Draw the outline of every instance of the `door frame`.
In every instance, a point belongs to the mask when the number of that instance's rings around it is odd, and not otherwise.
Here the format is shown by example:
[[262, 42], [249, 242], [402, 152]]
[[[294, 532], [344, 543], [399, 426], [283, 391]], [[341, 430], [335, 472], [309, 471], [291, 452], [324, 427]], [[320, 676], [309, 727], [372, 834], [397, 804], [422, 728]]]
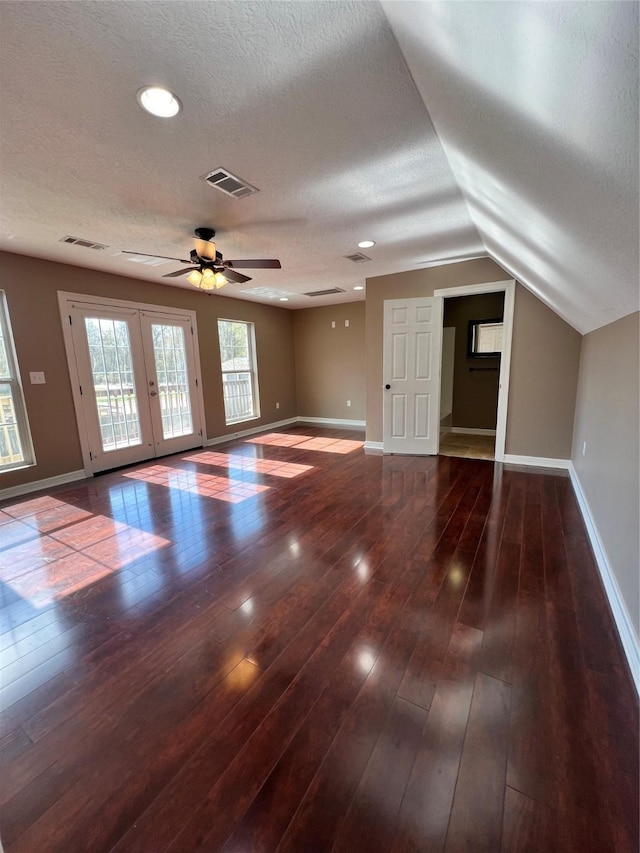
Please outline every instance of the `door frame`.
[[196, 312], [192, 310], [131, 301], [58, 290], [57, 295], [73, 400], [85, 476], [90, 477], [94, 476], [90, 453], [90, 443], [77, 369], [75, 349], [71, 329], [69, 303], [80, 303], [90, 306], [139, 311], [150, 311], [171, 316], [181, 315], [189, 318], [193, 332], [193, 341], [196, 371], [196, 381], [197, 393], [193, 402], [196, 409], [202, 429], [202, 443], [204, 447], [207, 437], [202, 382]]
[[[516, 283], [514, 279], [503, 281], [461, 286], [435, 290], [434, 295], [443, 299], [457, 297], [499, 292], [504, 292], [503, 331], [503, 346], [500, 363], [495, 449], [495, 462], [503, 462], [505, 454], [509, 385], [513, 332], [513, 323], [515, 299], [515, 289]], [[440, 402], [438, 397], [438, 420], [440, 420], [439, 412]]]

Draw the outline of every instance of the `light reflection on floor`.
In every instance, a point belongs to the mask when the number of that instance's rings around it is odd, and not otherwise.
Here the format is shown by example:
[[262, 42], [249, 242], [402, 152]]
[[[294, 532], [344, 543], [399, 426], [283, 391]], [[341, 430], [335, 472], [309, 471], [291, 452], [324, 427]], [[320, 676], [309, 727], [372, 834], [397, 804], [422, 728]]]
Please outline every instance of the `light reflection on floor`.
[[166, 487], [170, 489], [177, 489], [201, 496], [205, 496], [232, 503], [239, 503], [271, 488], [255, 483], [249, 483], [224, 477], [200, 473], [189, 470], [170, 468], [160, 464], [125, 473], [123, 476]]
[[[84, 588], [108, 575], [119, 571], [141, 557], [146, 556], [171, 543], [165, 539], [102, 515], [92, 514], [63, 501], [49, 496], [3, 508], [3, 516], [0, 520], [0, 578], [13, 592], [36, 608], [41, 608]], [[20, 536], [16, 537], [16, 523], [21, 525]], [[45, 535], [40, 532], [43, 528], [49, 532]]]
[[293, 478], [313, 469], [313, 466], [268, 459], [214, 452], [201, 452], [184, 458], [188, 461], [213, 465], [230, 469], [236, 469], [253, 473], [267, 474], [285, 478]]
[[247, 439], [247, 443], [262, 444], [284, 447], [289, 447], [299, 450], [310, 450], [342, 454], [347, 454], [363, 447], [365, 442], [339, 439], [275, 433], [270, 433], [263, 436]]
[[[123, 480], [109, 492], [109, 503], [101, 502], [95, 513], [49, 494], [3, 507], [0, 511], [0, 581], [6, 584], [9, 596], [15, 594], [36, 608], [42, 608], [129, 566], [176, 542], [185, 519], [193, 530], [200, 497], [212, 498], [228, 504], [230, 528], [236, 539], [256, 534], [265, 523], [261, 500], [240, 509], [244, 502], [269, 491], [271, 487], [255, 481], [263, 475], [292, 479], [315, 469], [312, 465], [262, 458], [261, 445], [342, 454], [346, 454], [362, 448], [363, 442], [287, 433], [271, 433], [246, 440], [246, 454], [203, 451], [182, 458], [189, 463], [209, 465], [237, 471], [247, 479], [238, 479], [158, 464], [122, 472]], [[148, 489], [162, 485], [170, 497], [173, 532], [166, 539], [143, 529], [154, 524], [155, 513], [149, 501]], [[177, 560], [179, 572], [190, 571], [202, 560], [200, 542], [186, 545]], [[130, 598], [125, 603], [131, 604], [137, 593], [135, 578], [122, 576], [121, 580]], [[154, 569], [145, 573], [146, 595], [154, 581], [162, 586], [162, 574]]]

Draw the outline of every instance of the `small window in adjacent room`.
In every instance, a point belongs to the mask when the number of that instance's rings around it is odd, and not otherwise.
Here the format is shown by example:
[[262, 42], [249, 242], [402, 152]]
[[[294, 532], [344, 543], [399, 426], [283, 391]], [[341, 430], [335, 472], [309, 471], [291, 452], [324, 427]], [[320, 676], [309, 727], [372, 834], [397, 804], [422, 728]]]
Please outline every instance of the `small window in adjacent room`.
[[488, 320], [469, 321], [468, 357], [496, 357], [501, 355], [502, 350], [503, 328], [503, 322], [501, 318]]
[[33, 453], [24, 400], [15, 354], [6, 300], [4, 292], [0, 290], [0, 472], [14, 468], [26, 466], [33, 463]]
[[240, 321], [218, 320], [218, 325], [226, 424], [230, 424], [250, 419], [259, 416], [254, 324]]

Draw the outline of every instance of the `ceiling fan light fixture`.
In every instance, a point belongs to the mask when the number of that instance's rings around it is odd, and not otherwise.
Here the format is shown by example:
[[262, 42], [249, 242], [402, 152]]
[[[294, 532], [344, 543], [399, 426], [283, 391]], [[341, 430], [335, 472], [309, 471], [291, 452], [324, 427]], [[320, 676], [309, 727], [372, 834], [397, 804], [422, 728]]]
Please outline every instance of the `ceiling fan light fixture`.
[[215, 288], [220, 289], [229, 283], [224, 274], [220, 272], [216, 272], [214, 276], [215, 284]]
[[216, 288], [215, 274], [209, 267], [203, 270], [200, 284], [200, 288], [204, 290], [212, 290]]
[[187, 277], [187, 281], [191, 284], [196, 287], [200, 287], [201, 283], [203, 277], [201, 272], [197, 270], [193, 270]]
[[140, 105], [144, 110], [157, 117], [169, 118], [175, 116], [180, 110], [182, 105], [178, 98], [170, 91], [162, 87], [154, 86], [147, 86], [138, 90], [137, 95], [137, 99]]
[[216, 246], [215, 242], [196, 238], [194, 241], [194, 246], [199, 257], [213, 261], [216, 261]]

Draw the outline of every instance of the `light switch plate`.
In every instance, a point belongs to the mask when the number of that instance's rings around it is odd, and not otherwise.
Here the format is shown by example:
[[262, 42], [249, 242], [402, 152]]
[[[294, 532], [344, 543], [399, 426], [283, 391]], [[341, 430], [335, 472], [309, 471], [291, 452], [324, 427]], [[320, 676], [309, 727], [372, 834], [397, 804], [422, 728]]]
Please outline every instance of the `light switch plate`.
[[45, 376], [45, 372], [30, 372], [30, 380], [31, 384], [46, 384]]

